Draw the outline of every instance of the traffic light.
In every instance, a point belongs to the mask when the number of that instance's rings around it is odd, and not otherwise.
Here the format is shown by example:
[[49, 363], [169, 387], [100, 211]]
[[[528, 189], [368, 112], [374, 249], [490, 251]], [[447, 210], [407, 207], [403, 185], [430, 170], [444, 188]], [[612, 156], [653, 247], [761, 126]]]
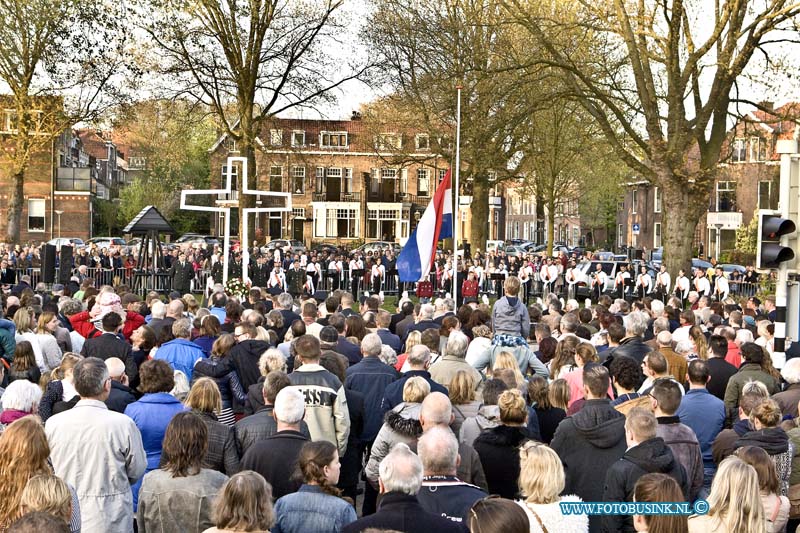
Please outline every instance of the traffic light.
[[781, 218], [779, 211], [759, 211], [758, 216], [759, 217], [757, 250], [756, 269], [773, 269], [778, 268], [780, 264], [794, 259], [795, 253], [791, 248], [780, 244], [781, 237], [792, 234], [796, 231], [796, 226], [793, 220]]

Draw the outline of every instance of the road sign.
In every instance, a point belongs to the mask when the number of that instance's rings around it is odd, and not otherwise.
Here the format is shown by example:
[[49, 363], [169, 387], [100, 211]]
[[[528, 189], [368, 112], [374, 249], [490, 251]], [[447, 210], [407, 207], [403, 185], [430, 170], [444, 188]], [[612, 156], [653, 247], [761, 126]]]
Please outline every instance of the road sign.
[[640, 231], [640, 224], [638, 223], [633, 223], [632, 227], [632, 231], [633, 235], [639, 235]]

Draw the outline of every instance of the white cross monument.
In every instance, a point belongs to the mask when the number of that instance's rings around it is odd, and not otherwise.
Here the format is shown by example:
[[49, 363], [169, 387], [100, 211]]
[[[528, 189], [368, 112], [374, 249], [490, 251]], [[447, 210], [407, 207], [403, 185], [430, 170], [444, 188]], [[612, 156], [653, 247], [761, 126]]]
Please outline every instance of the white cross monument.
[[[243, 233], [240, 240], [242, 248], [242, 275], [243, 281], [248, 281], [249, 253], [248, 234], [249, 218], [251, 214], [292, 211], [292, 201], [290, 193], [257, 190], [249, 188], [248, 162], [246, 157], [228, 157], [225, 175], [225, 188], [197, 190], [185, 190], [181, 192], [180, 209], [205, 212], [222, 213], [225, 220], [223, 248], [223, 252], [225, 259], [223, 267], [223, 285], [227, 283], [230, 251], [230, 216], [231, 208], [238, 205], [238, 200], [233, 193], [237, 192], [234, 186], [233, 180], [235, 164], [241, 163], [242, 194], [256, 196], [256, 206], [262, 205], [261, 197], [281, 198], [285, 200], [283, 207], [265, 207], [245, 208], [241, 210]], [[209, 206], [192, 205], [186, 202], [189, 196], [203, 196], [211, 195], [215, 205]], [[219, 197], [224, 194], [224, 199]]]

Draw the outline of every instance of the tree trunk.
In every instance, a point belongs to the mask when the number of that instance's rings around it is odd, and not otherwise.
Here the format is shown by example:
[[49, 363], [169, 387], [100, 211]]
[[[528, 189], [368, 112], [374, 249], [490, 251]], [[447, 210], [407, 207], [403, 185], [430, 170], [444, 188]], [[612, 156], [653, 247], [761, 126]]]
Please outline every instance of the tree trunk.
[[547, 244], [546, 252], [548, 257], [553, 257], [554, 239], [555, 233], [554, 229], [555, 215], [555, 200], [549, 200], [547, 207], [547, 234], [546, 238]]
[[679, 270], [683, 269], [686, 275], [691, 277], [691, 261], [693, 253], [693, 241], [698, 220], [707, 206], [707, 196], [698, 200], [696, 193], [692, 193], [685, 183], [685, 178], [679, 178], [671, 175], [662, 177], [658, 180], [662, 186], [664, 227], [663, 228], [663, 260], [672, 279], [676, 278]]
[[[471, 214], [470, 229], [470, 241], [471, 249], [473, 253], [478, 250], [486, 252], [486, 242], [488, 233], [490, 212], [489, 205], [489, 187], [485, 177], [474, 176], [472, 186], [472, 201], [469, 209]], [[459, 223], [457, 220], [453, 223]]]
[[24, 198], [23, 194], [24, 176], [24, 170], [19, 168], [11, 177], [11, 183], [8, 206], [6, 236], [6, 242], [13, 244], [20, 243], [21, 218]]

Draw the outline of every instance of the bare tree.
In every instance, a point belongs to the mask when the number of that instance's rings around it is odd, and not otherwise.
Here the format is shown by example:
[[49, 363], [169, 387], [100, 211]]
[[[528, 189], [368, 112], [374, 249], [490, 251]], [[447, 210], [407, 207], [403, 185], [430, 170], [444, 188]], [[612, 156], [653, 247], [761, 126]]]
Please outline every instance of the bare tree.
[[[510, 18], [526, 30], [546, 53], [539, 59], [561, 75], [570, 93], [588, 112], [625, 164], [634, 172], [662, 188], [665, 208], [664, 249], [665, 261], [670, 272], [689, 267], [695, 226], [707, 207], [724, 144], [731, 106], [738, 98], [737, 82], [754, 69], [754, 54], [761, 53], [762, 63], [774, 70], [778, 56], [797, 41], [797, 17], [800, 13], [800, 3], [786, 0], [697, 2], [688, 0], [595, 1], [578, 0], [537, 7], [524, 0], [503, 0]], [[582, 43], [592, 42], [591, 55], [586, 55]]]
[[78, 121], [94, 119], [113, 103], [119, 103], [121, 82], [130, 68], [123, 60], [127, 34], [121, 24], [123, 7], [70, 0], [0, 0], [0, 79], [11, 93], [6, 102], [10, 115], [0, 118], [8, 121], [3, 155], [9, 169], [10, 185], [5, 237], [11, 242], [19, 242], [25, 178], [32, 154], [49, 146], [53, 139]]
[[542, 101], [538, 91], [531, 91], [531, 84], [520, 90], [521, 83], [533, 79], [541, 80], [541, 72], [533, 68], [523, 73], [517, 55], [523, 47], [516, 33], [504, 24], [500, 3], [496, 0], [431, 0], [424, 2], [409, 2], [405, 0], [377, 0], [364, 39], [379, 58], [383, 76], [373, 78], [376, 85], [391, 87], [406, 109], [412, 110], [418, 125], [431, 131], [432, 149], [453, 162], [456, 115], [456, 86], [463, 86], [461, 137], [461, 194], [472, 195], [470, 237], [472, 249], [484, 249], [488, 229], [490, 189], [497, 183], [517, 177], [521, 135], [517, 131], [525, 122], [527, 113]]
[[[346, 18], [342, 8], [343, 0], [326, 0], [322, 2], [279, 0], [232, 0], [228, 1], [204, 0], [189, 3], [178, 0], [138, 0], [142, 10], [140, 24], [155, 46], [151, 59], [153, 69], [167, 76], [173, 96], [188, 97], [211, 108], [222, 123], [225, 132], [237, 142], [238, 150], [249, 159], [249, 168], [255, 169], [255, 152], [262, 126], [266, 120], [292, 108], [311, 107], [333, 98], [333, 90], [350, 80], [357, 79], [367, 71], [368, 62], [335, 60], [331, 51], [347, 49], [347, 20], [337, 20], [336, 15]], [[239, 195], [239, 208], [254, 207], [254, 196]]]

